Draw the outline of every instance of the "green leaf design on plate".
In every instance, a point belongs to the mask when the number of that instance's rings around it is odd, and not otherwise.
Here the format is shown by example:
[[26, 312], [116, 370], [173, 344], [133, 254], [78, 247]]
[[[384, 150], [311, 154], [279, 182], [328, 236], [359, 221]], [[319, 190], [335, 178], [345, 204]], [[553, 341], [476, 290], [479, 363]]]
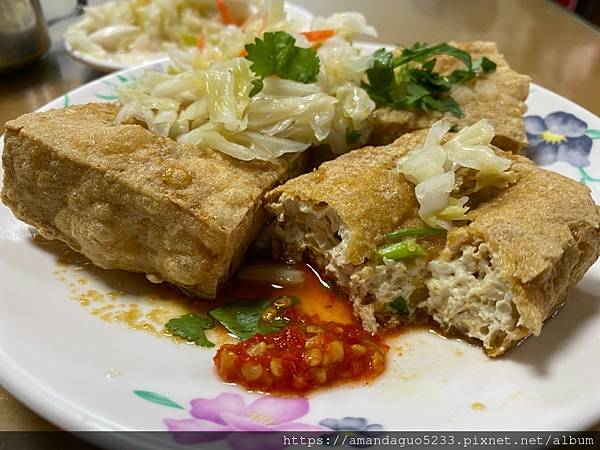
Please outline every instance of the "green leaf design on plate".
[[166, 397], [151, 391], [139, 390], [133, 390], [134, 394], [143, 399], [154, 403], [178, 409], [184, 409], [182, 406], [173, 401]]
[[107, 95], [96, 93], [94, 93], [95, 96], [102, 99], [107, 100], [116, 100], [118, 97], [115, 95]]
[[118, 84], [115, 83], [111, 81], [107, 80], [102, 80], [102, 83], [114, 90], [115, 90], [118, 88]]
[[591, 129], [591, 128], [587, 130], [586, 133], [591, 139], [600, 139], [600, 129]]
[[578, 167], [580, 174], [580, 182], [586, 184], [589, 182], [600, 182], [600, 178], [595, 178], [590, 176], [583, 167]]
[[130, 80], [125, 76], [121, 75], [117, 75], [117, 77], [120, 81], [124, 82], [128, 82]]

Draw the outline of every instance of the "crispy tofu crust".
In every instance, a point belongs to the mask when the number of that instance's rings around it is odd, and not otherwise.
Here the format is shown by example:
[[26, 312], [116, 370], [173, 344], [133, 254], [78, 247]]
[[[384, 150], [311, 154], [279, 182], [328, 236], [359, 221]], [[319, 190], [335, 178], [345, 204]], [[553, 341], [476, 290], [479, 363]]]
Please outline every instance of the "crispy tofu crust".
[[450, 258], [467, 242], [486, 242], [500, 263], [502, 276], [511, 286], [521, 323], [517, 334], [497, 343], [496, 347], [489, 350], [492, 355], [501, 354], [521, 339], [531, 334], [539, 335], [544, 321], [553, 315], [566, 300], [570, 292], [600, 255], [600, 209], [591, 198], [589, 187], [554, 172], [541, 169], [523, 157], [516, 157], [512, 168], [518, 173], [518, 182], [473, 210], [473, 219], [468, 226], [456, 229], [448, 237], [448, 244], [440, 258]]
[[414, 192], [414, 184], [400, 178], [395, 169], [398, 159], [425, 139], [426, 131], [404, 135], [392, 145], [376, 147], [366, 147], [343, 155], [332, 161], [325, 162], [316, 170], [293, 179], [271, 191], [267, 197], [267, 202], [275, 202], [282, 194], [314, 204], [326, 204], [333, 208], [351, 232], [348, 242], [346, 253], [349, 260], [354, 264], [359, 264], [372, 255], [374, 247], [382, 241], [384, 234], [397, 228], [406, 221], [414, 220], [417, 215], [418, 205]]
[[[416, 130], [428, 128], [436, 121], [444, 119], [461, 127], [473, 124], [481, 119], [486, 118], [491, 122], [497, 132], [493, 144], [504, 150], [516, 153], [528, 144], [524, 128], [523, 116], [527, 109], [525, 102], [528, 95], [530, 78], [513, 71], [498, 50], [494, 42], [451, 42], [449, 43], [470, 53], [474, 59], [486, 56], [498, 65], [494, 73], [482, 75], [476, 79], [462, 85], [451, 93], [463, 111], [465, 116], [459, 118], [450, 113], [442, 113], [435, 111], [427, 112], [412, 110], [395, 110], [388, 107], [379, 107], [374, 113], [374, 127], [369, 143], [373, 145], [386, 145], [403, 134]], [[447, 56], [439, 56], [436, 66], [436, 71], [447, 74], [461, 67], [462, 63], [455, 59]]]
[[[496, 286], [506, 287], [506, 296], [515, 307], [512, 325], [508, 333], [503, 331], [485, 343], [485, 351], [492, 356], [500, 355], [529, 335], [540, 333], [543, 322], [555, 313], [566, 300], [571, 290], [600, 255], [600, 214], [586, 186], [566, 177], [540, 168], [524, 157], [503, 153], [513, 159], [515, 183], [488, 198], [484, 198], [471, 210], [472, 220], [468, 225], [455, 228], [448, 235], [442, 250], [430, 256], [440, 262], [456, 262], [468, 246], [482, 246], [490, 250], [492, 262], [490, 268], [497, 280]], [[268, 193], [269, 209], [278, 214], [278, 222], [303, 220], [282, 214], [282, 200], [313, 205], [314, 210], [332, 209], [348, 232], [343, 241], [350, 265], [342, 265], [343, 277], [351, 279], [361, 272], [386, 233], [415, 223], [417, 210], [414, 186], [395, 170], [396, 163], [401, 156], [423, 142], [427, 133], [421, 131], [401, 136], [393, 145], [363, 148], [323, 164], [315, 171], [289, 181]], [[458, 328], [459, 317], [443, 317], [424, 302], [421, 307], [438, 320], [443, 327], [467, 334], [468, 329], [487, 326], [481, 323], [470, 323], [468, 327]], [[338, 250], [334, 249], [326, 255], [316, 259], [328, 263]], [[478, 290], [478, 277], [476, 271], [469, 276]], [[452, 275], [448, 282], [456, 288], [458, 281], [453, 281]], [[473, 305], [463, 304], [463, 309], [473, 309]], [[459, 295], [458, 302], [468, 301]]]
[[113, 104], [87, 104], [49, 112], [27, 114], [7, 123], [3, 158], [4, 174], [3, 201], [19, 219], [36, 227], [45, 238], [61, 240], [102, 268], [143, 272], [154, 282], [168, 282], [191, 294], [214, 299], [218, 289], [240, 262], [245, 250], [264, 224], [265, 215], [261, 207], [262, 194], [283, 180], [298, 173], [304, 157], [288, 156], [273, 162], [256, 161], [242, 162], [212, 150], [177, 144], [171, 139], [158, 137], [139, 125], [122, 125], [115, 122], [119, 107]]

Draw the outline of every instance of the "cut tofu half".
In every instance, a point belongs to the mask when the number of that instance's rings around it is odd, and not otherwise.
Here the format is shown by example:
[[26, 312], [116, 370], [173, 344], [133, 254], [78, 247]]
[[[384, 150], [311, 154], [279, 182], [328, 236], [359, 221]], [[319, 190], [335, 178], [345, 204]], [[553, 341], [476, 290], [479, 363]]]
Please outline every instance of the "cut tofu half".
[[[461, 128], [475, 123], [484, 117], [494, 126], [496, 133], [493, 144], [504, 150], [516, 153], [527, 144], [523, 116], [527, 109], [525, 102], [528, 96], [530, 78], [512, 70], [493, 42], [450, 42], [450, 44], [466, 51], [475, 59], [485, 56], [497, 64], [495, 72], [481, 75], [470, 81], [453, 86], [450, 93], [462, 109], [464, 116], [458, 118], [449, 112], [443, 113], [435, 111], [426, 112], [418, 110], [397, 110], [387, 107], [378, 107], [374, 113], [374, 127], [370, 139], [371, 145], [384, 145], [392, 142], [401, 135], [412, 131], [429, 128], [435, 122], [442, 119]], [[461, 62], [454, 58], [444, 55], [437, 57], [435, 70], [440, 73], [446, 75], [457, 69], [464, 67]]]
[[[347, 293], [365, 328], [372, 331], [414, 319], [419, 311], [431, 317], [443, 328], [481, 341], [487, 353], [494, 356], [501, 354], [531, 334], [538, 335], [544, 322], [563, 304], [575, 285], [598, 257], [600, 250], [600, 215], [587, 186], [560, 175], [541, 169], [525, 158], [496, 150], [512, 160], [510, 169], [515, 175], [507, 188], [477, 194], [475, 203], [471, 203], [470, 223], [453, 228], [448, 234], [419, 240], [427, 251], [427, 256], [396, 261], [376, 256], [376, 249], [385, 242], [385, 234], [398, 229], [424, 226], [417, 213], [418, 205], [414, 192], [415, 186], [396, 170], [396, 164], [403, 155], [424, 141], [426, 133], [417, 132], [404, 135], [392, 145], [359, 149], [323, 164], [314, 172], [300, 176], [273, 190], [267, 195], [268, 207], [275, 219], [273, 225], [273, 249], [278, 256], [290, 259], [308, 259], [328, 279]], [[404, 315], [390, 305], [401, 296], [408, 308], [408, 315]]]
[[167, 282], [194, 296], [214, 298], [219, 288], [239, 264], [246, 249], [264, 224], [265, 214], [261, 204], [265, 192], [299, 172], [303, 164], [303, 157], [292, 155], [270, 162], [261, 161], [243, 162], [209, 149], [188, 145], [177, 145], [173, 140], [156, 136], [141, 126], [117, 124], [115, 118], [120, 108], [113, 104], [89, 104], [44, 112], [27, 114], [7, 123], [3, 156], [4, 180], [2, 199], [18, 219], [35, 226], [45, 238], [61, 240], [102, 268], [142, 272], [153, 282]]

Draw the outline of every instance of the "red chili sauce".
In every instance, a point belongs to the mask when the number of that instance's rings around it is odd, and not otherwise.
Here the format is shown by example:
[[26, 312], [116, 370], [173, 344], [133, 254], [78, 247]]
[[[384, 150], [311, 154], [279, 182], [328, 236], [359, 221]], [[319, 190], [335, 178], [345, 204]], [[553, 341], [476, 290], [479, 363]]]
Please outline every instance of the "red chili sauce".
[[273, 297], [291, 295], [299, 297], [299, 302], [286, 308], [285, 315], [289, 320], [288, 326], [277, 332], [268, 334], [260, 334], [235, 344], [225, 344], [218, 351], [214, 358], [218, 374], [226, 382], [239, 384], [250, 390], [272, 393], [297, 394], [346, 381], [369, 380], [384, 372], [388, 348], [377, 335], [365, 331], [353, 315], [351, 306], [348, 300], [338, 295], [317, 277], [310, 267], [305, 267], [306, 281], [303, 285], [278, 289], [273, 287], [259, 288], [260, 283], [230, 286], [224, 290], [227, 298], [235, 291]]

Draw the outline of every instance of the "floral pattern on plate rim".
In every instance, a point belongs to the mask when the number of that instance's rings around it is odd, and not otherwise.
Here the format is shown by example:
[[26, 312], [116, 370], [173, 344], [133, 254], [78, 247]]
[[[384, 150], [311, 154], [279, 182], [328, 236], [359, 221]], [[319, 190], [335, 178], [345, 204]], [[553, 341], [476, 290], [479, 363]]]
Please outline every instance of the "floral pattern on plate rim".
[[[320, 421], [317, 425], [296, 421], [309, 413], [310, 404], [308, 399], [301, 397], [279, 397], [260, 395], [248, 405], [239, 393], [223, 392], [213, 398], [195, 398], [190, 401], [189, 417], [179, 418], [164, 418], [163, 423], [168, 431], [172, 433], [175, 441], [181, 444], [193, 444], [226, 439], [233, 450], [244, 448], [230, 432], [264, 432], [287, 431], [334, 432], [352, 432], [360, 434], [384, 431], [382, 424], [370, 423], [363, 417], [345, 417], [341, 419], [327, 418]], [[164, 406], [181, 410], [186, 408], [169, 398], [151, 391], [136, 390], [132, 392], [144, 400]]]
[[547, 166], [559, 161], [567, 162], [578, 169], [580, 174], [581, 183], [600, 182], [600, 178], [595, 178], [589, 175], [585, 168], [591, 164], [589, 158], [593, 145], [593, 139], [600, 139], [600, 129], [589, 128], [587, 123], [574, 115], [563, 111], [555, 111], [543, 118], [537, 115], [529, 115], [524, 118], [525, 130], [529, 143], [523, 154], [541, 166]]
[[[126, 73], [122, 74], [117, 74], [113, 76], [100, 79], [98, 83], [106, 87], [101, 91], [95, 91], [92, 95], [100, 102], [114, 102], [118, 100], [118, 89], [123, 85], [135, 82], [138, 80], [138, 76], [134, 73]], [[62, 98], [62, 107], [65, 108], [74, 104], [68, 92]], [[146, 68], [146, 70], [157, 70], [162, 71], [163, 69], [159, 64]]]

